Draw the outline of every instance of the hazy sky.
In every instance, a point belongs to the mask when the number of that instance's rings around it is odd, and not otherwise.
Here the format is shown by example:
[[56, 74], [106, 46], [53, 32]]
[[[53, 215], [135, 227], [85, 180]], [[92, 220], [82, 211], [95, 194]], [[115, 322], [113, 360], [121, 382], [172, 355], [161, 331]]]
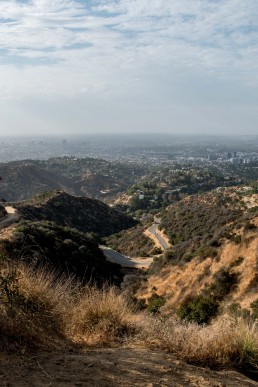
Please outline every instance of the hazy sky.
[[224, 134], [258, 134], [258, 0], [32, 0], [28, 1], [0, 0], [0, 135], [20, 134], [60, 134], [110, 132], [148, 132]]

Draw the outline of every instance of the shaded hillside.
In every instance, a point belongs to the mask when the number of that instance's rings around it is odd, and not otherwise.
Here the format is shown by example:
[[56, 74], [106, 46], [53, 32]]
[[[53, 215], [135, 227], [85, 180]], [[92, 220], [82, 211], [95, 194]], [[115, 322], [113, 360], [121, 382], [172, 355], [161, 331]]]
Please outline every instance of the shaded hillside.
[[0, 174], [2, 178], [0, 189], [0, 197], [4, 198], [8, 201], [15, 201], [29, 198], [37, 194], [45, 192], [45, 191], [61, 189], [73, 194], [73, 189], [68, 179], [58, 174], [44, 170], [35, 165], [30, 161], [17, 161], [4, 164], [0, 164]]
[[40, 195], [29, 201], [18, 203], [16, 206], [25, 220], [38, 221], [43, 220], [52, 221], [60, 225], [75, 228], [83, 232], [92, 232], [100, 236], [107, 236], [133, 226], [137, 223], [135, 220], [108, 206], [100, 201], [84, 197], [75, 197], [63, 192], [57, 191], [59, 192], [51, 192]]
[[60, 157], [47, 160], [25, 160], [6, 163], [0, 163], [0, 174], [3, 178], [0, 189], [0, 197], [4, 197], [8, 201], [17, 201], [27, 199], [37, 194], [52, 190], [60, 190], [79, 196], [86, 196], [102, 199], [114, 196], [118, 193], [127, 189], [137, 176], [141, 176], [144, 172], [143, 168], [117, 163], [111, 163], [105, 160], [89, 158], [85, 158], [81, 159], [73, 157]]
[[231, 188], [224, 191], [189, 197], [169, 208], [162, 218], [161, 226], [167, 233], [173, 245], [172, 249], [163, 253], [163, 257], [152, 264], [147, 283], [142, 286], [137, 296], [148, 300], [152, 295], [154, 286], [156, 295], [163, 297], [163, 310], [170, 314], [177, 311], [180, 305], [184, 305], [184, 316], [191, 312], [191, 317], [195, 313], [196, 322], [205, 308], [204, 322], [208, 321], [209, 317], [219, 312], [224, 308], [234, 309], [240, 313], [241, 308], [248, 311], [244, 313], [258, 313], [258, 297], [257, 293], [258, 279], [258, 195], [245, 188]]
[[33, 161], [38, 165], [48, 171], [58, 173], [70, 179], [70, 181], [77, 195], [87, 196], [89, 197], [103, 199], [107, 197], [113, 196], [122, 191], [126, 190], [133, 181], [136, 176], [141, 176], [144, 172], [143, 168], [136, 166], [131, 166], [127, 164], [115, 163], [100, 159], [89, 158], [61, 157], [41, 161]]
[[10, 239], [1, 241], [1, 250], [11, 258], [15, 260], [20, 260], [42, 266], [46, 264], [60, 273], [66, 273], [71, 274], [86, 283], [90, 281], [99, 284], [109, 282], [118, 284], [122, 277], [120, 270], [120, 266], [106, 261], [106, 260], [96, 241], [90, 236], [68, 227], [61, 227], [52, 222], [47, 221], [35, 222], [24, 221], [17, 226], [13, 235]]

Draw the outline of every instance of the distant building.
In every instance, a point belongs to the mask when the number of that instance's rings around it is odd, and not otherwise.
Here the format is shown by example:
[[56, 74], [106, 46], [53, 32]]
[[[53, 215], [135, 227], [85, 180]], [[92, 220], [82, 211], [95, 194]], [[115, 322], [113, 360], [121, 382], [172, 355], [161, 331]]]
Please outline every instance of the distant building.
[[239, 164], [239, 159], [237, 158], [232, 158], [231, 161], [234, 166], [238, 166]]

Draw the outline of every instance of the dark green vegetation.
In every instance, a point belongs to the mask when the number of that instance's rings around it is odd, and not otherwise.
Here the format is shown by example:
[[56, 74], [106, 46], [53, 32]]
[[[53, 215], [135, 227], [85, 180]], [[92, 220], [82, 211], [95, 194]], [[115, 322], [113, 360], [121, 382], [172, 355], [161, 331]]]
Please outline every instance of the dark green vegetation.
[[63, 192], [48, 192], [40, 195], [28, 201], [15, 204], [24, 219], [34, 221], [38, 221], [42, 220], [51, 221], [61, 226], [65, 226], [78, 229], [83, 232], [92, 232], [102, 237], [107, 236], [138, 224], [135, 220], [125, 215], [100, 201], [83, 197], [75, 197]]
[[164, 297], [157, 294], [155, 290], [154, 291], [153, 289], [152, 294], [148, 299], [147, 309], [149, 313], [153, 314], [157, 314], [158, 313], [160, 308], [165, 305], [165, 299]]
[[[215, 246], [219, 245], [219, 238], [227, 231], [222, 228], [229, 223], [234, 221], [239, 218], [242, 212], [239, 208], [232, 208], [232, 199], [222, 194], [217, 193], [213, 193], [202, 196], [193, 196], [175, 206], [171, 207], [164, 215], [161, 222], [161, 227], [165, 229], [170, 240], [174, 245], [194, 239], [202, 238], [204, 243], [211, 242], [208, 244]], [[217, 235], [219, 230], [221, 230], [220, 235]]]
[[90, 235], [85, 234], [75, 229], [59, 226], [52, 222], [48, 221], [32, 222], [28, 221], [24, 221], [17, 226], [15, 234], [11, 241], [7, 240], [3, 241], [1, 246], [2, 252], [13, 260], [23, 261], [38, 266], [42, 266], [47, 265], [61, 274], [71, 274], [85, 283], [91, 282], [98, 284], [106, 282], [114, 283], [118, 284], [122, 277], [120, 270], [120, 266], [106, 261], [106, 260], [95, 239]]
[[195, 296], [188, 297], [180, 306], [177, 312], [178, 316], [182, 319], [190, 322], [194, 322], [200, 324], [205, 324], [209, 323], [212, 318], [218, 314], [220, 304], [230, 292], [232, 288], [232, 286], [237, 284], [237, 277], [236, 273], [231, 272], [229, 268], [219, 270], [214, 276], [214, 281], [211, 285], [207, 287], [199, 294]]

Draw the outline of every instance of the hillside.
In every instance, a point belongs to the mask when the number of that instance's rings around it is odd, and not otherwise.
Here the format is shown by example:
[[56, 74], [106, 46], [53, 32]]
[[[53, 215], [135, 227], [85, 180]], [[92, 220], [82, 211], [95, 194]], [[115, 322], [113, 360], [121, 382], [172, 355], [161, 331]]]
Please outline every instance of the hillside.
[[100, 201], [84, 197], [75, 197], [64, 192], [59, 191], [57, 192], [50, 192], [34, 197], [33, 199], [15, 204], [21, 214], [23, 219], [34, 221], [39, 221], [44, 220], [54, 222], [59, 225], [78, 229], [82, 232], [92, 232], [102, 237], [107, 236], [133, 226], [136, 225], [136, 221]]
[[9, 238], [1, 240], [0, 250], [3, 255], [11, 258], [12, 260], [26, 262], [35, 266], [49, 266], [50, 270], [54, 270], [59, 273], [72, 275], [86, 283], [90, 281], [97, 284], [102, 284], [106, 282], [117, 284], [121, 281], [122, 277], [119, 265], [114, 264], [107, 262], [95, 239], [90, 236], [71, 228], [59, 226], [52, 222], [46, 221], [33, 222], [27, 221], [23, 221], [14, 227]]
[[136, 226], [128, 230], [124, 230], [119, 233], [112, 235], [105, 240], [108, 246], [117, 251], [118, 251], [127, 256], [134, 257], [145, 257], [150, 255], [155, 254], [155, 249], [154, 251], [155, 246], [152, 240], [144, 235], [144, 232], [146, 228], [145, 226]]
[[164, 252], [162, 258], [155, 260], [150, 269], [147, 279], [138, 292], [138, 297], [147, 300], [154, 294], [162, 297], [163, 303], [162, 309], [165, 314], [175, 313], [183, 305], [186, 309], [192, 307], [195, 302], [207, 301], [207, 305], [214, 307], [210, 314], [216, 313], [224, 308], [240, 313], [242, 308], [247, 313], [257, 313], [258, 259], [258, 195], [253, 193], [249, 188], [240, 188], [236, 187], [201, 195], [191, 196], [168, 208], [162, 217], [161, 226], [168, 236], [173, 245], [172, 249]]
[[135, 166], [125, 165], [117, 163], [113, 164], [105, 160], [89, 158], [62, 157], [45, 160], [27, 160], [15, 161], [7, 163], [0, 163], [0, 175], [2, 178], [0, 189], [0, 197], [4, 198], [8, 201], [18, 201], [31, 198], [33, 196], [51, 190], [62, 190], [68, 193], [79, 196], [88, 196], [93, 198], [104, 199], [114, 196], [118, 193], [127, 189], [137, 176], [141, 176], [144, 172], [143, 168]]
[[[6, 384], [16, 386], [19, 379], [21, 386], [30, 383], [37, 386], [53, 383], [58, 386], [80, 385], [117, 386], [169, 385], [182, 386], [253, 386], [258, 384], [235, 371], [238, 370], [255, 379], [257, 368], [257, 333], [254, 322], [247, 313], [251, 308], [255, 318], [258, 314], [257, 303], [258, 195], [242, 189], [231, 189], [225, 191], [185, 198], [182, 202], [168, 208], [162, 217], [161, 226], [174, 244], [172, 249], [164, 252], [162, 258], [157, 257], [146, 276], [142, 270], [139, 276], [130, 274], [132, 294], [126, 288], [126, 280], [121, 292], [118, 287], [109, 287], [108, 284], [120, 285], [122, 277], [119, 266], [107, 262], [98, 246], [98, 236], [104, 236], [118, 229], [122, 230], [137, 222], [96, 200], [75, 197], [63, 192], [49, 192], [35, 197], [31, 200], [17, 203], [17, 207], [24, 220], [1, 233], [1, 255], [10, 259], [1, 259], [0, 266], [0, 316], [2, 322], [0, 332], [2, 367], [0, 375]], [[110, 236], [109, 240], [134, 253], [139, 248], [154, 249], [146, 236], [141, 238], [145, 228], [141, 225]], [[210, 320], [211, 312], [218, 312], [218, 307], [235, 317], [220, 316], [215, 320]], [[201, 293], [203, 304], [199, 303], [197, 313], [190, 310], [193, 303]], [[195, 324], [186, 323], [173, 315], [179, 306], [182, 310], [179, 316]], [[205, 321], [196, 319], [198, 313], [210, 317]], [[71, 276], [82, 281], [79, 285]], [[166, 318], [159, 318], [159, 312]]]
[[27, 199], [37, 194], [47, 191], [60, 189], [70, 193], [74, 193], [72, 186], [67, 178], [59, 174], [47, 171], [35, 165], [31, 161], [20, 161], [0, 164], [0, 175], [2, 178], [0, 189], [0, 196], [10, 202], [14, 201]]

